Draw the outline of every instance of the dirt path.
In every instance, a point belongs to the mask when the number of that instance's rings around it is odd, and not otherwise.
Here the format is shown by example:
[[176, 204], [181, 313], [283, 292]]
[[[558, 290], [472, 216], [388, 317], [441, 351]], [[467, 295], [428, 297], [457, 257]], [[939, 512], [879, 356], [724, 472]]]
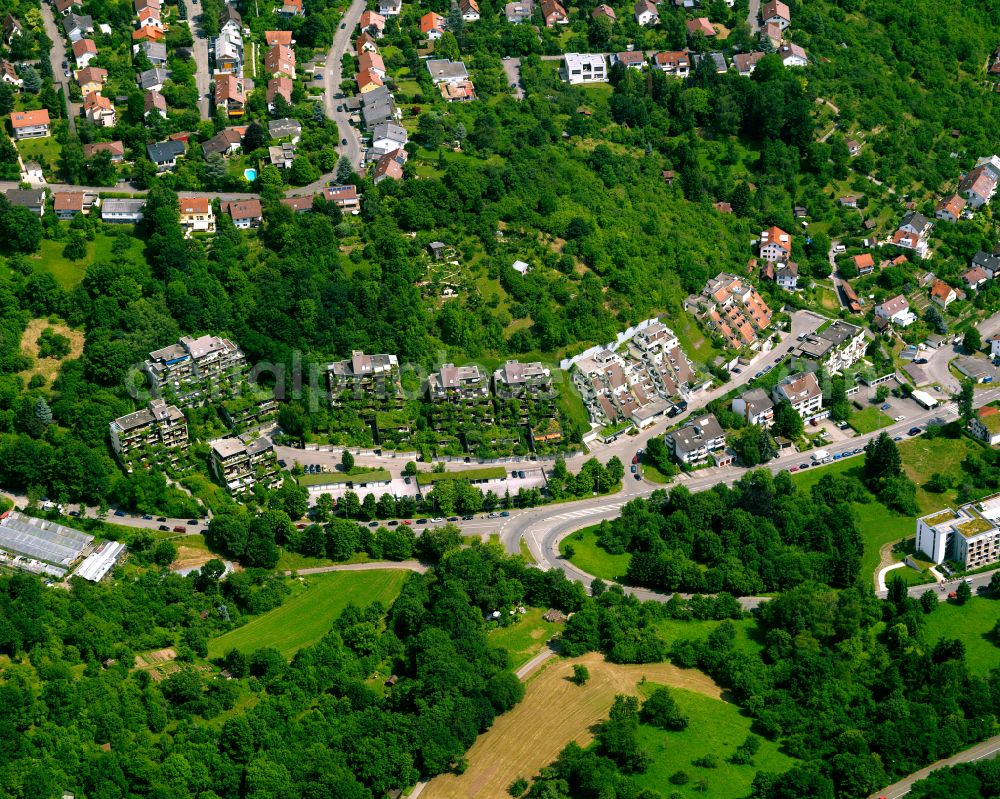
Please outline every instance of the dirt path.
[[[531, 777], [555, 759], [563, 747], [573, 740], [584, 746], [592, 740], [592, 726], [605, 718], [617, 694], [637, 694], [640, 681], [644, 678], [648, 681], [691, 690], [721, 700], [721, 690], [710, 678], [698, 671], [680, 669], [670, 664], [618, 665], [606, 662], [601, 654], [592, 653], [579, 658], [553, 662], [527, 683], [525, 698], [513, 710], [497, 719], [492, 728], [478, 739], [468, 753], [469, 769], [462, 775], [442, 775], [429, 782], [421, 793], [422, 799], [496, 799], [505, 795], [507, 786], [519, 776]], [[569, 682], [575, 664], [584, 664], [590, 672], [590, 680], [582, 687]]]

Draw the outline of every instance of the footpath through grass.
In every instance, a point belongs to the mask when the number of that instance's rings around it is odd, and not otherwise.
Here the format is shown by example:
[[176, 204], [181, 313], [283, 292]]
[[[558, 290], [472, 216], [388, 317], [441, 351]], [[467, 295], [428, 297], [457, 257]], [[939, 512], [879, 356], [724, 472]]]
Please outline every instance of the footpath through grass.
[[[758, 771], [781, 773], [792, 767], [796, 761], [780, 751], [777, 744], [764, 738], [752, 764], [736, 765], [728, 761], [750, 733], [752, 720], [744, 715], [736, 705], [682, 688], [672, 688], [671, 692], [680, 709], [689, 719], [689, 726], [681, 732], [668, 732], [643, 724], [639, 727], [638, 740], [640, 745], [652, 758], [648, 770], [634, 776], [639, 785], [661, 793], [669, 786], [668, 795], [693, 799], [707, 796], [713, 799], [740, 799], [750, 794], [753, 780]], [[693, 765], [693, 761], [713, 755], [717, 763], [713, 769]], [[689, 779], [679, 786], [669, 779], [683, 771]], [[648, 682], [639, 688], [646, 697], [658, 686]]]
[[512, 668], [517, 669], [541, 651], [547, 641], [563, 629], [564, 623], [549, 623], [542, 619], [545, 609], [528, 607], [525, 614], [518, 616], [518, 621], [507, 627], [498, 628], [488, 632], [491, 646], [503, 648], [509, 653]]
[[931, 614], [925, 617], [924, 639], [929, 649], [942, 638], [959, 640], [965, 645], [967, 661], [971, 671], [983, 676], [1000, 665], [1000, 641], [993, 635], [993, 628], [1000, 619], [1000, 596], [975, 596], [962, 606], [950, 601], [939, 604]]
[[333, 622], [347, 605], [352, 603], [362, 608], [378, 600], [388, 608], [399, 592], [409, 572], [402, 570], [351, 571], [333, 572], [304, 577], [300, 588], [279, 607], [256, 618], [243, 626], [212, 639], [209, 643], [209, 658], [219, 657], [232, 648], [248, 653], [264, 647], [273, 647], [289, 660], [298, 649], [316, 643], [328, 632]]
[[575, 532], [560, 542], [560, 553], [566, 558], [570, 547], [573, 554], [569, 559], [575, 566], [585, 572], [601, 579], [619, 582], [624, 579], [632, 555], [628, 553], [618, 555], [609, 553], [598, 545], [596, 525]]

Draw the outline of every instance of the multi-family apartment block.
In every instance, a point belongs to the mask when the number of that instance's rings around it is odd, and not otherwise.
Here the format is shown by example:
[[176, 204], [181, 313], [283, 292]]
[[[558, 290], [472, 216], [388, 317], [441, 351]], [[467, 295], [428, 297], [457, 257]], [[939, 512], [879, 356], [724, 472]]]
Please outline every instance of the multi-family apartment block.
[[946, 509], [918, 518], [916, 524], [916, 548], [936, 564], [947, 560], [955, 561], [962, 569], [972, 569], [1000, 560], [1000, 494], [994, 494], [981, 500], [963, 505], [956, 510]]
[[256, 386], [247, 386], [236, 395], [223, 401], [221, 405], [221, 413], [226, 424], [233, 430], [242, 431], [261, 426], [274, 419], [278, 413], [278, 404], [274, 397], [273, 392]]
[[392, 354], [367, 355], [360, 351], [354, 351], [349, 359], [332, 363], [327, 366], [327, 379], [331, 403], [336, 406], [346, 401], [359, 401], [368, 407], [386, 410], [402, 407], [402, 397], [399, 366], [397, 356]]
[[733, 349], [749, 348], [755, 350], [760, 347], [760, 334], [770, 326], [772, 311], [752, 284], [732, 274], [721, 273], [707, 282], [700, 296], [690, 296], [685, 302], [685, 309], [695, 312], [709, 328], [723, 338], [727, 345]]
[[802, 372], [785, 378], [777, 384], [773, 390], [772, 395], [775, 401], [784, 401], [790, 403], [803, 419], [808, 419], [817, 415], [822, 409], [822, 392], [815, 374], [811, 372]]
[[457, 367], [453, 364], [444, 364], [439, 371], [430, 374], [428, 380], [428, 394], [432, 403], [478, 403], [490, 400], [489, 377], [481, 371], [477, 365], [470, 365]]
[[831, 325], [805, 337], [793, 350], [793, 354], [822, 363], [829, 373], [836, 373], [848, 368], [861, 360], [864, 356], [869, 342], [864, 329], [838, 319]]
[[188, 436], [186, 420], [182, 412], [175, 406], [166, 404], [163, 400], [153, 399], [146, 408], [118, 418], [110, 423], [110, 435], [114, 450], [126, 470], [131, 473], [136, 465], [147, 463], [175, 462], [186, 450], [188, 445]]
[[665, 434], [664, 440], [677, 461], [685, 465], [696, 466], [705, 463], [712, 453], [725, 448], [725, 433], [714, 414], [708, 414], [703, 417], [689, 422], [680, 429]]
[[549, 398], [553, 395], [553, 384], [551, 372], [539, 362], [523, 363], [516, 360], [506, 361], [503, 367], [496, 370], [493, 375], [494, 391], [500, 399]]
[[279, 466], [272, 441], [265, 436], [256, 436], [246, 434], [237, 437], [220, 439], [212, 443], [211, 459], [212, 469], [219, 480], [230, 492], [239, 494], [252, 490], [255, 485], [274, 486], [282, 480]]
[[151, 353], [144, 367], [156, 394], [169, 396], [180, 405], [200, 404], [217, 391], [230, 395], [232, 387], [240, 383], [248, 367], [245, 355], [235, 343], [228, 339], [217, 336], [205, 335], [198, 338], [182, 337], [177, 344], [173, 344]]

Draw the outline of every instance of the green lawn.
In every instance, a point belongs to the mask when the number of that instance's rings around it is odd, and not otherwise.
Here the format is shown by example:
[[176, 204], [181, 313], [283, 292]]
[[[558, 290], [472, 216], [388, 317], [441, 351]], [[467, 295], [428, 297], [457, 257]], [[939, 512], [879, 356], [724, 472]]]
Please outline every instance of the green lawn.
[[689, 358], [698, 362], [708, 363], [721, 353], [714, 345], [711, 340], [699, 327], [693, 316], [686, 312], [681, 312], [670, 319], [670, 327], [674, 332], [682, 348]]
[[344, 483], [387, 482], [392, 478], [388, 470], [377, 469], [371, 471], [357, 472], [349, 474], [340, 472], [298, 475], [295, 479], [302, 486], [327, 485]]
[[[80, 283], [88, 265], [96, 261], [120, 261], [120, 256], [112, 254], [113, 237], [98, 233], [94, 241], [87, 243], [87, 254], [83, 259], [74, 262], [67, 259], [62, 255], [66, 242], [66, 238], [60, 241], [43, 239], [38, 253], [30, 258], [39, 271], [49, 272], [63, 289], [70, 290]], [[130, 237], [132, 254], [141, 252], [142, 242]]]
[[539, 652], [547, 641], [563, 629], [563, 623], [548, 623], [541, 618], [546, 609], [528, 607], [526, 613], [518, 617], [518, 621], [507, 627], [494, 629], [489, 632], [490, 645], [504, 649], [509, 653], [512, 668], [517, 669]]
[[[777, 744], [765, 739], [752, 764], [734, 766], [729, 759], [750, 734], [752, 722], [736, 705], [679, 688], [670, 688], [681, 711], [689, 718], [689, 726], [682, 732], [668, 732], [643, 724], [639, 727], [638, 744], [653, 758], [648, 769], [634, 777], [639, 786], [667, 795], [691, 799], [706, 797], [713, 799], [739, 799], [750, 794], [753, 780], [758, 771], [781, 773], [788, 770], [796, 762], [780, 751]], [[713, 754], [719, 763], [716, 768], [695, 767], [691, 761]], [[671, 785], [670, 777], [681, 770], [690, 778], [684, 785]], [[648, 683], [641, 688], [647, 695], [658, 686]]]
[[928, 646], [932, 646], [941, 638], [960, 639], [966, 647], [966, 657], [971, 670], [983, 676], [1000, 664], [1000, 651], [992, 632], [995, 624], [1000, 618], [1000, 597], [976, 597], [971, 598], [963, 607], [951, 602], [940, 604], [925, 620], [924, 638]]
[[17, 142], [17, 149], [24, 162], [35, 161], [42, 163], [44, 173], [47, 179], [52, 179], [56, 177], [56, 171], [62, 147], [54, 136], [47, 137], [21, 140]]
[[981, 450], [981, 445], [968, 438], [951, 439], [945, 438], [930, 439], [921, 435], [899, 443], [898, 447], [903, 460], [904, 472], [918, 485], [917, 500], [924, 512], [928, 513], [956, 503], [957, 489], [941, 493], [932, 493], [923, 488], [924, 484], [937, 472], [952, 476], [957, 486], [964, 482], [961, 463], [970, 454]]
[[377, 600], [388, 607], [399, 593], [408, 573], [402, 570], [375, 570], [354, 572], [332, 572], [304, 577], [303, 588], [281, 606], [258, 617], [243, 626], [212, 639], [209, 643], [209, 658], [219, 657], [232, 647], [248, 653], [263, 647], [273, 647], [290, 659], [299, 648], [314, 644], [328, 632], [332, 623], [349, 603], [364, 607]]
[[870, 433], [888, 426], [892, 424], [892, 419], [880, 411], [878, 407], [872, 406], [863, 410], [852, 413], [847, 422], [857, 433], [862, 434]]
[[416, 476], [417, 483], [422, 486], [445, 480], [473, 480], [503, 479], [508, 475], [505, 467], [484, 467], [476, 469], [471, 469], [453, 472], [431, 473], [421, 473]]
[[559, 407], [573, 423], [586, 431], [590, 428], [590, 417], [583, 399], [576, 388], [569, 379], [558, 382], [559, 398]]
[[[696, 640], [706, 639], [722, 622], [711, 620], [680, 620], [666, 619], [656, 623], [656, 630], [664, 640], [669, 648], [679, 639]], [[755, 619], [750, 618], [731, 622], [736, 629], [736, 637], [734, 641], [734, 647], [751, 655], [758, 655], [763, 649], [760, 632]]]
[[619, 555], [609, 553], [597, 545], [596, 525], [575, 532], [560, 543], [560, 553], [566, 557], [566, 547], [572, 545], [574, 552], [570, 562], [587, 573], [604, 580], [621, 581], [624, 577], [632, 555], [627, 553]]

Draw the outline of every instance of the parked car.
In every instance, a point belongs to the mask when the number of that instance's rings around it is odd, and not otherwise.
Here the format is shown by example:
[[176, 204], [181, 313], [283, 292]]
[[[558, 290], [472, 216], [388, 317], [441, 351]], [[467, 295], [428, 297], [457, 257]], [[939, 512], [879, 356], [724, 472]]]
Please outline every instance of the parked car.
[[117, 517], [125, 517], [126, 515], [124, 511], [120, 510], [116, 510], [113, 514]]
[[278, 463], [278, 464], [280, 468], [286, 468], [287, 466], [286, 462], [284, 460], [280, 459], [279, 458]]
[[159, 531], [168, 531], [171, 529], [166, 525], [160, 525], [158, 528]]
[[369, 528], [377, 528], [380, 524], [376, 521], [370, 521], [368, 525]]
[[151, 520], [154, 518], [150, 515], [144, 515], [142, 516], [143, 520]]
[[641, 481], [642, 477], [641, 474], [637, 473], [634, 476], [635, 480], [640, 481]]
[[630, 468], [631, 469], [631, 473], [635, 474], [637, 471], [637, 466], [636, 464], [632, 464]]
[[510, 516], [510, 515], [509, 511], [503, 511], [498, 515], [505, 518]]
[[432, 523], [440, 523], [444, 521], [445, 520], [441, 517], [435, 517], [431, 519]]
[[341, 143], [342, 146], [346, 146], [347, 144], [347, 140], [346, 138], [342, 138]]
[[421, 518], [416, 520], [416, 524], [419, 525], [425, 525], [429, 522], [427, 518]]
[[166, 517], [162, 517], [162, 516], [155, 519], [159, 522], [165, 522], [167, 521]]
[[451, 516], [453, 517], [448, 517], [447, 521], [450, 522], [455, 522], [459, 521], [459, 518], [455, 516]]
[[173, 532], [183, 534], [187, 532], [186, 527], [178, 525], [178, 526], [173, 527]]
[[900, 422], [906, 419], [904, 415], [898, 415], [894, 417], [894, 421], [896, 422]]
[[923, 365], [928, 363], [928, 359], [926, 358], [918, 358], [913, 361], [913, 363], [919, 365]]
[[889, 410], [891, 406], [890, 405], [889, 403], [884, 403], [884, 404], [880, 406], [880, 410], [884, 411]]
[[72, 517], [80, 517], [80, 515], [81, 515], [79, 511], [70, 511], [69, 514]]
[[807, 462], [799, 465], [800, 470], [809, 468], [810, 464]]
[[637, 455], [635, 455], [632, 460], [631, 463], [633, 464], [637, 464], [639, 461], [639, 456]]
[[796, 466], [792, 466], [789, 470], [790, 473], [798, 472], [799, 468], [800, 467]]
[[191, 519], [187, 521], [187, 524], [192, 526], [196, 526], [199, 524], [199, 520], [195, 519]]
[[488, 514], [487, 518], [497, 518], [501, 515], [500, 514], [496, 512], [492, 512]]
[[[394, 520], [390, 520], [387, 524], [389, 527], [398, 526], [399, 522], [400, 521]], [[376, 524], [377, 527], [377, 523], [373, 523]]]
[[526, 474], [523, 470], [519, 470], [518, 472], [518, 476], [521, 480], [526, 478]]
[[469, 521], [474, 520], [474, 515], [466, 515], [462, 517], [463, 522], [464, 521]]
[[922, 431], [921, 427], [916, 426], [911, 428], [907, 433], [911, 436], [919, 435]]
[[304, 523], [300, 523], [296, 525], [296, 529], [300, 530], [305, 529], [307, 525]]

